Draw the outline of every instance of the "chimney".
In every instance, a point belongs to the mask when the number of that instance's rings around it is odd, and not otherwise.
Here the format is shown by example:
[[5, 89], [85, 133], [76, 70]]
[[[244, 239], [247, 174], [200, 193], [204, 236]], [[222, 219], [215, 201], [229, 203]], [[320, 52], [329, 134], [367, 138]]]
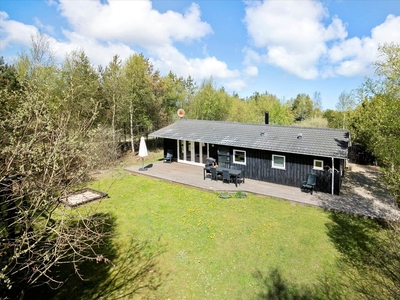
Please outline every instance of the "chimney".
[[269, 124], [269, 112], [265, 112], [265, 124]]

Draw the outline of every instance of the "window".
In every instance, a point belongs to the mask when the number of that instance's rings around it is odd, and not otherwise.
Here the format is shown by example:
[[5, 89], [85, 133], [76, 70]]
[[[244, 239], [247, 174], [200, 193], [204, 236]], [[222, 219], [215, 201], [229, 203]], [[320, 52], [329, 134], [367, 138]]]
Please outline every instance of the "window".
[[233, 150], [233, 162], [239, 164], [246, 164], [246, 152], [242, 150]]
[[323, 161], [321, 160], [316, 160], [315, 158], [313, 165], [313, 169], [318, 170], [323, 170]]
[[272, 155], [272, 168], [283, 169], [285, 169], [285, 156], [277, 155]]

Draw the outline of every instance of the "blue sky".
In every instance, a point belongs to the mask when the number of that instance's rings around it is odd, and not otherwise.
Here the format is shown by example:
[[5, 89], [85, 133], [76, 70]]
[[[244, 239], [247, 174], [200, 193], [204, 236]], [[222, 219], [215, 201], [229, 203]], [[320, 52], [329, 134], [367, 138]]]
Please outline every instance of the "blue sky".
[[400, 0], [340, 0], [275, 0], [253, 1], [227, 0], [170, 1], [166, 0], [151, 1], [147, 0], [42, 0], [0, 0], [0, 53], [10, 64], [21, 51], [28, 51], [32, 34], [39, 32], [48, 35], [57, 59], [61, 62], [67, 53], [77, 49], [83, 49], [94, 65], [107, 65], [116, 53], [124, 60], [134, 53], [143, 53], [163, 75], [171, 71], [180, 76], [191, 76], [199, 82], [212, 77], [218, 87], [223, 86], [228, 93], [236, 92], [242, 97], [250, 96], [255, 92], [268, 92], [284, 100], [295, 98], [298, 93], [305, 93], [313, 97], [315, 91], [320, 93], [324, 109], [334, 109], [341, 92], [348, 92], [359, 87], [367, 76], [373, 76], [372, 62], [378, 59], [377, 46], [391, 42], [400, 43]]

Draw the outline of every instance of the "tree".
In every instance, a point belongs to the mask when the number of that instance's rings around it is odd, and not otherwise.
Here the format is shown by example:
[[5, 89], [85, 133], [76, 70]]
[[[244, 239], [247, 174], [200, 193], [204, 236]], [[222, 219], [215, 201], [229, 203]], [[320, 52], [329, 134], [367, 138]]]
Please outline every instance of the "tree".
[[354, 107], [355, 106], [355, 102], [351, 94], [350, 93], [342, 92], [339, 96], [338, 102], [336, 105], [336, 109], [342, 114], [343, 118], [342, 127], [343, 129], [347, 128], [346, 116], [347, 116]]
[[175, 73], [169, 72], [169, 74], [163, 78], [166, 88], [163, 99], [164, 105], [166, 109], [168, 117], [167, 123], [171, 122], [177, 118], [177, 113], [178, 108], [182, 108], [185, 110], [189, 111], [190, 103], [189, 103], [193, 97], [195, 88], [193, 80], [189, 76], [186, 80], [182, 77], [178, 77]]
[[249, 120], [248, 122], [260, 124], [265, 122], [265, 112], [269, 112], [269, 123], [272, 124], [285, 125], [289, 125], [292, 123], [293, 117], [289, 107], [281, 102], [275, 95], [269, 94], [266, 92], [261, 94], [256, 92], [248, 99], [249, 111]]
[[298, 94], [296, 98], [293, 100], [292, 105], [292, 112], [294, 116], [294, 121], [299, 122], [297, 121], [302, 121], [306, 119], [311, 118], [313, 114], [313, 103], [309, 95], [303, 94]]
[[94, 249], [103, 240], [102, 222], [91, 215], [81, 215], [62, 208], [60, 200], [87, 179], [93, 155], [88, 138], [88, 132], [93, 119], [85, 120], [79, 125], [71, 122], [71, 114], [67, 111], [59, 111], [57, 115], [49, 106], [51, 91], [47, 92], [45, 87], [37, 88], [29, 82], [25, 82], [23, 93], [11, 93], [6, 90], [1, 90], [1, 97], [18, 104], [12, 114], [3, 111], [0, 120], [1, 150], [0, 187], [1, 209], [2, 219], [0, 223], [0, 296], [14, 298], [22, 295], [28, 288], [45, 283], [57, 287], [62, 283], [54, 273], [56, 268], [63, 264], [76, 265], [83, 260], [106, 261], [104, 257], [98, 255]]
[[342, 128], [342, 117], [341, 113], [335, 110], [328, 109], [324, 112], [323, 117], [327, 120], [328, 124], [328, 127], [331, 128]]
[[229, 112], [229, 115], [228, 120], [230, 121], [248, 123], [250, 122], [250, 107], [249, 103], [244, 100], [239, 98], [238, 96], [234, 96], [232, 99], [232, 107]]
[[[15, 67], [13, 65], [9, 65], [5, 63], [4, 59], [1, 55], [0, 60], [0, 89], [6, 89], [15, 91], [20, 89], [21, 87], [18, 80]], [[2, 107], [4, 108], [3, 104]]]
[[211, 77], [210, 79], [203, 81], [197, 92], [193, 98], [193, 102], [188, 113], [189, 118], [204, 120], [217, 120], [222, 121], [227, 119], [229, 115], [229, 111], [231, 106], [231, 100], [229, 95], [222, 89], [217, 90]]
[[[58, 102], [59, 108], [71, 112], [71, 117], [73, 121], [79, 123], [83, 120], [89, 119], [94, 115], [100, 114], [104, 111], [105, 105], [102, 103], [100, 83], [100, 74], [91, 64], [89, 59], [83, 50], [75, 50], [68, 54], [62, 67], [59, 82], [58, 80], [59, 93], [66, 93], [68, 97], [58, 97], [57, 99], [62, 101]], [[96, 119], [96, 123], [98, 123], [100, 119]]]
[[314, 109], [313, 116], [314, 118], [318, 118], [322, 117], [322, 110], [323, 112], [322, 101], [321, 94], [319, 91], [315, 91], [313, 97], [313, 105]]
[[400, 73], [396, 71], [400, 70], [400, 46], [397, 44], [388, 44], [378, 48], [381, 52], [382, 59], [376, 63], [376, 73], [378, 76], [378, 80], [367, 79], [362, 88], [364, 90], [361, 94], [366, 96], [363, 101], [357, 108], [351, 121], [351, 131], [354, 140], [362, 144], [375, 155], [381, 165], [385, 167], [385, 178], [391, 187], [395, 196], [399, 201], [400, 195], [400, 88], [398, 84], [400, 79]]
[[112, 148], [114, 149], [113, 154], [115, 160], [116, 158], [117, 141], [116, 134], [117, 126], [116, 124], [117, 114], [121, 108], [122, 104], [122, 100], [124, 95], [123, 90], [122, 63], [118, 56], [119, 55], [115, 55], [112, 60], [106, 68], [102, 75], [103, 82], [102, 83], [103, 91], [103, 95], [106, 99], [106, 108], [110, 107], [111, 113], [112, 144], [113, 144]]
[[132, 149], [132, 154], [134, 154], [134, 145], [137, 135], [144, 132], [148, 132], [152, 125], [150, 113], [154, 113], [154, 110], [150, 109], [154, 102], [157, 100], [153, 90], [154, 86], [153, 76], [158, 76], [153, 73], [153, 66], [148, 59], [143, 56], [143, 54], [136, 54], [129, 57], [123, 65], [123, 75], [125, 78], [124, 97], [125, 109], [128, 113], [129, 124]]

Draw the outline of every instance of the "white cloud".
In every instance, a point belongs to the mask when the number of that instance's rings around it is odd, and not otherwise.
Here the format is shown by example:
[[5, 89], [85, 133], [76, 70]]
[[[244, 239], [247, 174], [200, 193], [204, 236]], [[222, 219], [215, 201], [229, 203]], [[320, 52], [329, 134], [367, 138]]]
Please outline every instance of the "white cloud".
[[333, 67], [334, 73], [345, 76], [366, 75], [371, 72], [371, 63], [378, 59], [378, 46], [389, 42], [400, 43], [400, 17], [396, 17], [393, 15], [389, 15], [384, 22], [371, 30], [371, 37], [364, 37], [360, 38], [356, 37], [343, 41], [333, 46], [329, 51], [329, 58], [331, 62], [337, 64]]
[[[225, 62], [219, 60], [214, 56], [209, 56], [207, 52], [207, 44], [202, 45], [204, 58], [187, 58], [173, 43], [180, 42], [186, 44], [199, 40], [212, 32], [211, 25], [201, 20], [201, 14], [199, 6], [193, 3], [183, 14], [169, 10], [163, 14], [152, 8], [151, 2], [147, 0], [139, 1], [109, 1], [108, 4], [103, 4], [98, 1], [75, 1], [61, 0], [59, 7], [60, 12], [68, 21], [73, 31], [64, 33], [69, 40], [75, 45], [79, 45], [87, 51], [88, 56], [92, 57], [91, 53], [97, 53], [95, 57], [104, 59], [111, 55], [112, 51], [119, 54], [121, 58], [130, 54], [128, 46], [132, 47], [139, 46], [146, 50], [156, 68], [163, 72], [171, 71], [182, 76], [190, 76], [197, 80], [201, 80], [212, 77], [217, 80], [229, 80], [237, 77], [241, 74], [238, 70], [230, 70]], [[100, 43], [104, 46], [98, 48]]]
[[60, 61], [64, 59], [66, 54], [74, 50], [79, 49], [83, 49], [85, 53], [90, 59], [93, 65], [105, 65], [112, 60], [112, 57], [117, 53], [122, 60], [127, 59], [131, 55], [135, 53], [132, 49], [125, 45], [121, 43], [113, 43], [109, 42], [101, 43], [95, 39], [86, 37], [76, 33], [66, 31], [64, 32], [66, 39], [67, 37], [68, 42], [59, 42], [54, 46], [57, 54], [57, 57]]
[[381, 24], [372, 29], [371, 34], [372, 32], [372, 39], [378, 43], [380, 44], [393, 42], [398, 43], [400, 43], [400, 16], [395, 16], [391, 14], [392, 15], [388, 15], [384, 23]]
[[35, 26], [27, 25], [17, 21], [9, 20], [8, 13], [0, 11], [0, 33], [2, 38], [0, 45], [0, 50], [3, 50], [8, 47], [17, 46], [21, 46], [26, 47], [31, 44], [31, 36], [36, 34], [39, 32]]
[[[53, 43], [55, 52], [59, 61], [63, 60], [66, 54], [72, 50], [83, 49], [95, 66], [99, 64], [106, 65], [116, 53], [123, 59], [134, 53], [134, 48], [142, 49], [159, 70], [167, 72], [171, 70], [181, 76], [191, 76], [198, 80], [212, 77], [217, 80], [227, 80], [236, 79], [241, 73], [237, 70], [230, 70], [226, 63], [207, 53], [207, 44], [202, 44], [204, 58], [188, 58], [173, 44], [177, 43], [188, 44], [199, 41], [206, 36], [212, 33], [211, 25], [201, 20], [200, 7], [193, 2], [183, 14], [169, 10], [163, 14], [153, 8], [150, 0], [135, 1], [116, 1], [110, 0], [106, 3], [99, 0], [78, 1], [60, 0], [57, 7], [61, 15], [66, 18], [69, 28], [62, 31], [64, 37]], [[8, 20], [7, 27], [2, 30], [7, 38], [2, 46], [7, 47], [12, 43], [26, 46], [30, 46], [30, 34], [38, 32], [37, 27], [44, 29], [49, 33], [53, 31], [51, 27], [42, 23], [39, 19], [35, 19], [36, 27]], [[55, 0], [48, 0], [48, 5], [56, 5]], [[7, 14], [3, 13], [2, 19], [8, 18]]]
[[165, 72], [170, 70], [182, 76], [190, 76], [195, 79], [200, 80], [210, 78], [210, 77], [222, 79], [226, 79], [238, 77], [241, 73], [237, 70], [230, 70], [225, 62], [219, 61], [216, 57], [194, 58], [187, 58], [173, 46], [168, 45], [164, 47], [156, 47], [149, 50], [157, 59], [153, 62], [157, 68]]
[[349, 76], [366, 75], [371, 72], [370, 64], [377, 59], [378, 45], [389, 42], [400, 43], [400, 18], [390, 14], [384, 22], [371, 30], [371, 36], [367, 37], [346, 39], [348, 35], [345, 26], [338, 16], [334, 16], [327, 27], [322, 21], [328, 17], [328, 13], [321, 3], [315, 0], [293, 1], [281, 1], [265, 0], [261, 2], [249, 2], [247, 7], [244, 21], [254, 46], [259, 49], [260, 53], [256, 53], [247, 50], [244, 64], [249, 66], [253, 62], [262, 61], [280, 68], [303, 79], [314, 79], [318, 77], [330, 77], [340, 75]]
[[237, 78], [239, 79], [235, 79], [223, 81], [223, 85], [226, 91], [229, 92], [239, 92], [243, 90], [247, 85], [247, 84], [244, 80]]
[[68, 20], [74, 31], [84, 36], [88, 36], [105, 41], [117, 41], [134, 45], [138, 45], [145, 48], [170, 44], [176, 41], [187, 41], [199, 39], [213, 32], [211, 27], [208, 23], [201, 21], [199, 6], [193, 3], [184, 14], [177, 13], [170, 10], [164, 13], [160, 13], [152, 8], [152, 4], [149, 0], [137, 1], [111, 1], [107, 4], [103, 4], [98, 1], [77, 1], [61, 0], [59, 7], [62, 15]]
[[34, 17], [34, 23], [37, 28], [42, 32], [46, 32], [50, 34], [54, 34], [54, 30], [53, 26], [48, 25], [44, 25], [37, 17]]
[[268, 1], [252, 3], [247, 6], [245, 21], [248, 32], [256, 47], [266, 49], [266, 62], [281, 68], [304, 79], [312, 79], [318, 77], [319, 72], [316, 66], [320, 59], [327, 51], [326, 41], [344, 38], [347, 34], [341, 20], [335, 17], [329, 26], [325, 28], [321, 20], [329, 15], [320, 2], [310, 0], [302, 1]]
[[258, 68], [255, 66], [249, 66], [245, 68], [243, 72], [246, 75], [250, 77], [254, 77], [258, 75]]

